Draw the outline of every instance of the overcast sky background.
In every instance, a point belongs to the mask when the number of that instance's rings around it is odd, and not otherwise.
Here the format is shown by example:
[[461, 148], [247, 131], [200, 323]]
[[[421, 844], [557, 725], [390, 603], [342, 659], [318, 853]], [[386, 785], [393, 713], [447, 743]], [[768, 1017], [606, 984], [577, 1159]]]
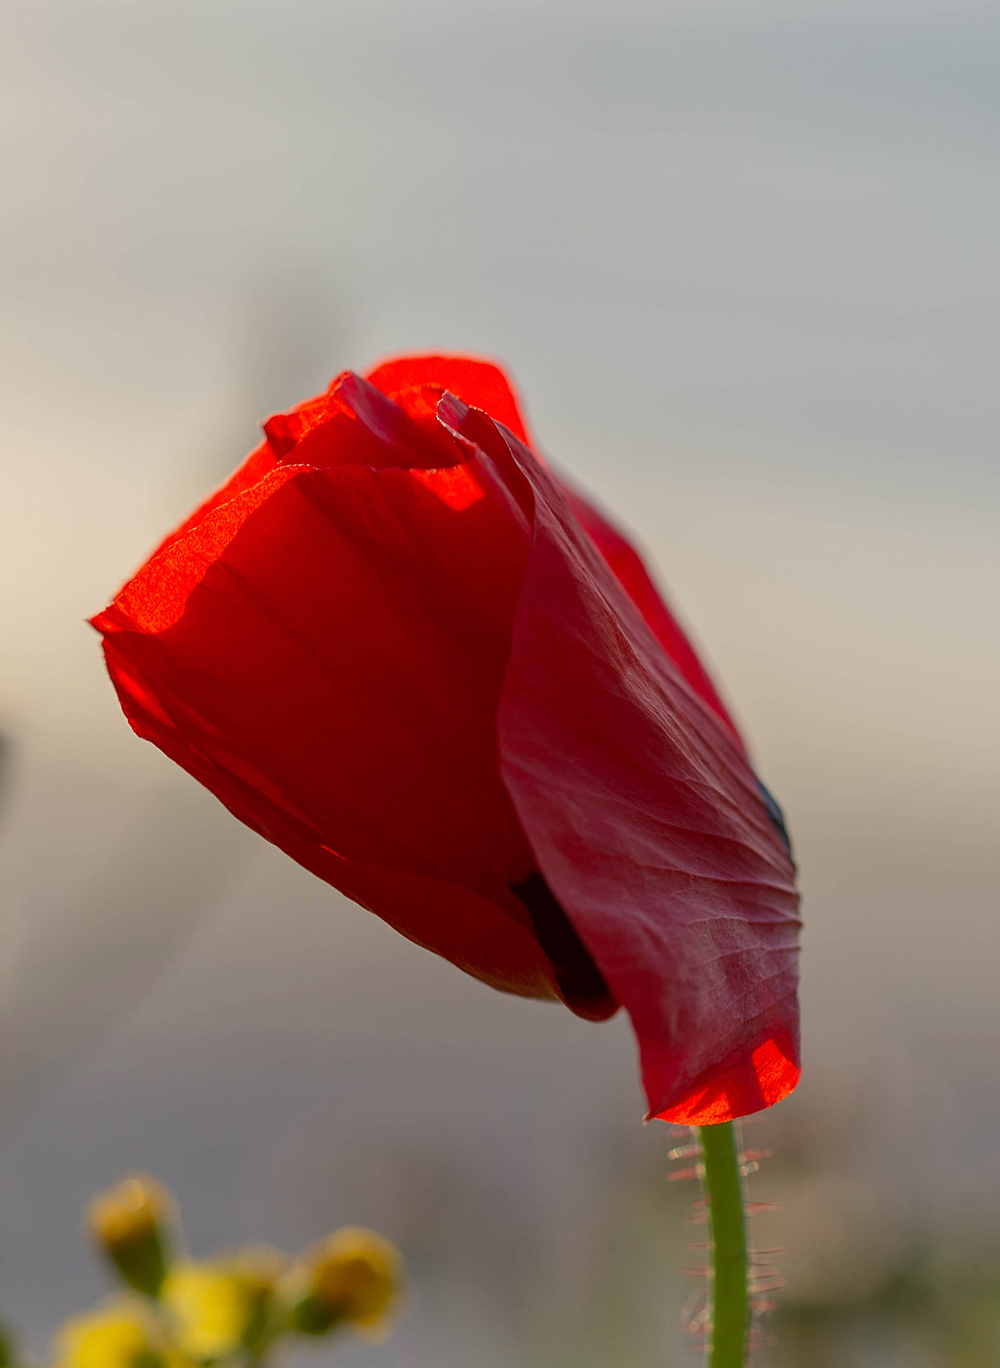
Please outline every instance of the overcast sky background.
[[[99, 609], [155, 542], [254, 444], [257, 420], [390, 351], [471, 350], [499, 357], [515, 375], [542, 446], [634, 529], [733, 702], [795, 835], [805, 897], [804, 1025], [814, 1098], [840, 1086], [880, 1098], [858, 1164], [885, 1198], [929, 1213], [996, 1209], [1000, 1164], [998, 475], [1000, 20], [995, 5], [964, 3], [494, 3], [490, 0], [7, 2], [0, 24], [0, 144], [6, 192], [0, 218], [0, 728], [12, 744], [0, 814], [4, 1020], [2, 1305], [36, 1336], [101, 1285], [72, 1233], [89, 1192], [130, 1166], [154, 1168], [188, 1200], [192, 1243], [308, 1239], [339, 1220], [372, 1219], [418, 1247], [442, 1208], [454, 1207], [407, 1322], [367, 1364], [525, 1363], [520, 1283], [492, 1301], [483, 1287], [530, 1245], [537, 1299], [575, 1295], [567, 1245], [586, 1248], [615, 1177], [649, 1147], [625, 1023], [596, 1028], [546, 1008], [494, 996], [402, 941], [257, 841], [126, 729], [84, 617]], [[416, 1217], [388, 1191], [434, 1191], [433, 1165], [467, 1176], [470, 1193]], [[469, 1286], [443, 1298], [461, 1263]]]

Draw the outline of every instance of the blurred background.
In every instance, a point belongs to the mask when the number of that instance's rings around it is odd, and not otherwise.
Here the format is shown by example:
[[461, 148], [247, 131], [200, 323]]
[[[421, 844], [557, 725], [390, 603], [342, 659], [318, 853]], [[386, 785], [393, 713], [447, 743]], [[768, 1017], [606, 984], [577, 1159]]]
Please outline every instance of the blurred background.
[[632, 527], [734, 703], [764, 775], [789, 812], [805, 891], [804, 1084], [751, 1133], [777, 1152], [751, 1180], [788, 1285], [763, 1362], [777, 1366], [993, 1365], [1000, 1359], [1000, 1041], [998, 566], [1000, 13], [973, 0], [281, 0], [6, 0], [0, 25], [0, 133], [5, 194], [0, 219], [0, 732], [0, 985], [0, 1303], [41, 1355], [53, 1325], [105, 1286], [77, 1231], [86, 1198], [127, 1169], [152, 1170], [178, 1193], [195, 1253], [258, 1238], [294, 1248], [344, 1222], [373, 1224], [401, 1243], [411, 1271], [409, 1308], [386, 1345], [341, 1350], [343, 1368], [669, 1367], [693, 1360], [680, 1332], [688, 1185], [666, 1183], [669, 1128], [646, 1126], [627, 1023], [591, 1026], [551, 1006], [500, 997], [409, 944], [236, 824], [209, 796], [126, 728], [85, 617], [101, 608], [156, 541], [256, 443], [256, 421], [391, 351], [468, 350], [501, 358], [518, 380], [541, 445]]

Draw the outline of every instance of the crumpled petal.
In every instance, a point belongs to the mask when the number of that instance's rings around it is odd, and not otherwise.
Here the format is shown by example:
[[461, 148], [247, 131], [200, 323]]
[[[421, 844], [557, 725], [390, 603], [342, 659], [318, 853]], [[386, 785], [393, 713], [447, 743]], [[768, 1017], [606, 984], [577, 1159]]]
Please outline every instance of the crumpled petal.
[[798, 904], [792, 864], [739, 743], [691, 691], [582, 529], [560, 487], [524, 444], [477, 411], [447, 397], [441, 404], [442, 419], [492, 458], [523, 506], [533, 505], [533, 542], [522, 585], [498, 720], [501, 773], [545, 878], [635, 1027], [651, 1116], [703, 1124], [758, 1110], [788, 1093], [799, 1075], [796, 1007]]

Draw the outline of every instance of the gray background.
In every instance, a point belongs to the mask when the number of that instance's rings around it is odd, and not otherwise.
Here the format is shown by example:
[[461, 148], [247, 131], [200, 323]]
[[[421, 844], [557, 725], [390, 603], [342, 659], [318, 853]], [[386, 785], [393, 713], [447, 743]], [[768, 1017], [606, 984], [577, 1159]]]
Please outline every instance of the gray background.
[[775, 1169], [791, 1288], [852, 1276], [890, 1240], [996, 1220], [1000, 1187], [997, 808], [998, 177], [1000, 20], [993, 4], [660, 2], [245, 0], [7, 0], [0, 24], [0, 107], [4, 200], [0, 221], [0, 729], [7, 735], [2, 840], [2, 1304], [41, 1353], [53, 1324], [104, 1287], [75, 1233], [88, 1195], [129, 1167], [152, 1169], [177, 1190], [195, 1251], [257, 1237], [296, 1247], [341, 1221], [375, 1222], [403, 1243], [412, 1269], [410, 1309], [385, 1347], [343, 1350], [348, 1366], [679, 1363], [680, 1255], [652, 1218], [667, 1129], [646, 1128], [626, 1023], [592, 1027], [555, 1008], [498, 997], [408, 944], [246, 832], [124, 725], [84, 617], [100, 608], [152, 545], [255, 443], [255, 420], [392, 351], [471, 350], [501, 357], [518, 381], [541, 444], [634, 529], [723, 683], [796, 835], [807, 919], [803, 995], [807, 1083], [767, 1121], [779, 1138], [809, 1131], [831, 1141], [819, 1170], [795, 1180]]

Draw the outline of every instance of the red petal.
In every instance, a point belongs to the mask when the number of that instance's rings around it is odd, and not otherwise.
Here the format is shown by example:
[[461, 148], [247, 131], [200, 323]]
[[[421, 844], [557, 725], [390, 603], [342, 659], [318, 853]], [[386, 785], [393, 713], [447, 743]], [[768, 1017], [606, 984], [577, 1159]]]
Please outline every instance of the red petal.
[[277, 415], [264, 423], [269, 445], [279, 461], [322, 467], [368, 465], [375, 469], [451, 466], [463, 458], [439, 424], [427, 425], [418, 422], [375, 387], [351, 372], [345, 372], [334, 381], [326, 395], [286, 415]]
[[450, 448], [440, 427], [428, 437], [428, 427], [413, 422], [403, 409], [385, 402], [380, 391], [347, 370], [337, 375], [323, 394], [303, 402], [288, 413], [275, 415], [264, 423], [265, 441], [248, 456], [240, 467], [158, 546], [158, 553], [198, 525], [211, 512], [257, 484], [280, 463], [291, 461], [322, 467], [365, 463], [381, 469], [387, 466], [430, 467], [453, 464], [462, 457]]
[[[687, 637], [655, 587], [638, 554], [622, 534], [600, 512], [581, 495], [563, 485], [570, 506], [676, 666], [694, 690], [740, 740], [738, 730]], [[471, 407], [483, 410], [527, 445], [532, 447], [512, 384], [501, 368], [491, 362], [459, 356], [430, 355], [400, 358], [382, 363], [367, 375], [370, 382], [395, 399], [415, 389], [432, 385], [449, 392]]]
[[585, 498], [563, 484], [562, 488], [568, 504], [635, 605], [677, 669], [695, 692], [722, 720], [742, 746], [742, 739], [732, 719], [684, 632], [656, 589], [639, 555], [622, 534]]
[[433, 386], [449, 391], [468, 405], [481, 409], [496, 421], [502, 423], [522, 441], [531, 445], [511, 382], [497, 365], [487, 360], [468, 357], [430, 354], [421, 356], [406, 356], [384, 362], [370, 371], [366, 377], [370, 383], [394, 399], [398, 399], [410, 390]]
[[221, 487], [216, 490], [181, 524], [168, 535], [153, 554], [161, 552], [201, 523], [209, 513], [259, 483], [276, 465], [276, 460], [267, 440], [253, 451]]
[[793, 868], [743, 753], [726, 727], [694, 696], [578, 522], [558, 485], [527, 448], [475, 411], [446, 398], [441, 417], [490, 456], [523, 506], [533, 504], [533, 541], [525, 572], [498, 721], [501, 772], [543, 874], [635, 1027], [651, 1115], [692, 1123], [724, 1120], [761, 1109], [788, 1093], [798, 1079], [796, 979], [798, 917]]
[[[326, 421], [337, 406], [332, 396], [348, 372], [343, 372], [332, 381], [326, 392], [301, 403], [288, 414], [276, 415], [264, 423], [265, 439], [218, 489], [213, 492], [200, 506], [161, 543], [154, 555], [181, 538], [203, 521], [208, 514], [260, 482], [310, 429]], [[266, 430], [272, 428], [275, 440]]]
[[531, 875], [534, 861], [497, 770], [495, 719], [529, 538], [526, 520], [483, 460], [440, 470], [398, 468], [392, 442], [382, 434], [384, 467], [280, 465], [253, 487], [218, 505], [147, 564], [94, 625], [105, 634], [108, 665], [128, 718], [138, 733], [152, 740], [217, 794], [235, 814], [321, 876], [405, 932], [494, 985], [534, 996], [555, 996], [552, 971], [532, 933], [526, 908], [507, 888]]

